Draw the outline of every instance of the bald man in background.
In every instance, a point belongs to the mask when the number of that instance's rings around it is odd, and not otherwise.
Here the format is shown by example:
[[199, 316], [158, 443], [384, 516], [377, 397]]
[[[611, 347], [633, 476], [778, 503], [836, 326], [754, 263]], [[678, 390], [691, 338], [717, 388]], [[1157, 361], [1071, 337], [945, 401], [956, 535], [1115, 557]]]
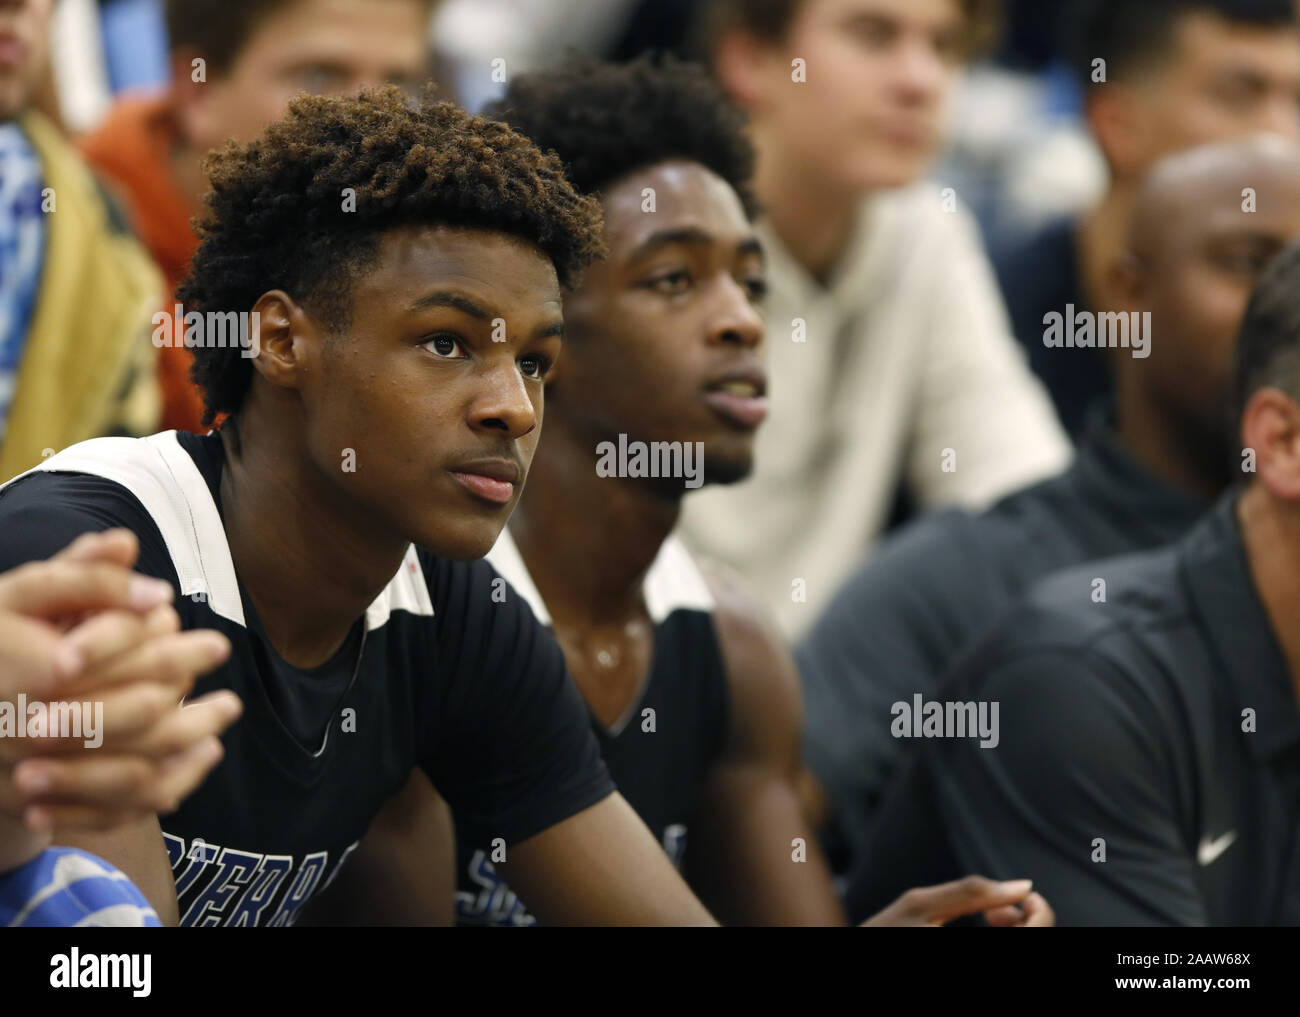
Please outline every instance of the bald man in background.
[[[1229, 413], [1229, 365], [1237, 330], [1253, 285], [1271, 258], [1300, 233], [1300, 144], [1264, 136], [1188, 150], [1159, 162], [1144, 182], [1134, 209], [1127, 250], [1111, 263], [1100, 307], [1111, 312], [1131, 312], [1129, 346], [1105, 350], [1115, 383], [1114, 403], [1095, 404], [1074, 465], [1061, 476], [1013, 494], [982, 515], [955, 511], [921, 520], [895, 537], [846, 584], [797, 650], [806, 697], [806, 755], [820, 786], [806, 789], [814, 818], [825, 818], [831, 858], [840, 870], [861, 863], [871, 829], [915, 821], [896, 818], [896, 801], [881, 820], [882, 804], [893, 787], [906, 741], [891, 734], [896, 704], [931, 698], [958, 657], [1030, 586], [1053, 571], [1090, 560], [1159, 546], [1179, 538], [1227, 484], [1235, 464]], [[908, 885], [939, 881], [932, 873], [907, 875]], [[943, 867], [942, 859], [926, 866], [920, 848], [912, 855], [923, 870]], [[891, 886], [896, 873], [878, 873]]]

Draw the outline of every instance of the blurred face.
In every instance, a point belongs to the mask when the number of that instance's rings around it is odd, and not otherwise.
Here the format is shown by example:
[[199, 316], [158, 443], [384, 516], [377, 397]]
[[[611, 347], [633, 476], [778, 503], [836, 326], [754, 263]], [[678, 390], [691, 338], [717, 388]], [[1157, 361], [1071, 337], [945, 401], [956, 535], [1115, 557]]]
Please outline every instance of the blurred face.
[[[355, 506], [359, 518], [371, 517], [393, 534], [451, 558], [465, 559], [484, 556], [499, 535], [520, 493], [539, 438], [543, 408], [543, 381], [559, 353], [563, 328], [559, 287], [552, 262], [534, 247], [506, 235], [474, 230], [411, 228], [386, 235], [376, 267], [353, 285], [353, 319], [344, 336], [331, 336], [299, 309], [296, 313], [294, 386], [299, 390], [308, 454], [324, 483], [344, 506]], [[355, 473], [340, 470], [342, 449], [355, 450]]]
[[[1145, 80], [1117, 91], [1116, 100], [1126, 104], [1109, 132], [1101, 131], [1102, 144], [1120, 174], [1139, 175], [1166, 154], [1201, 144], [1268, 132], [1291, 138], [1300, 137], [1300, 34], [1293, 29], [1247, 27], [1204, 12], [1186, 15], [1177, 26], [1172, 51], [1166, 62]], [[1098, 94], [1104, 101], [1105, 85]]]
[[[631, 175], [607, 189], [603, 197], [608, 258], [586, 269], [581, 287], [565, 297], [564, 312], [569, 347], [552, 390], [553, 408], [573, 427], [588, 434], [592, 446], [626, 433], [629, 441], [703, 442], [704, 479], [708, 482], [732, 482], [750, 471], [754, 435], [766, 412], [766, 380], [761, 361], [762, 319], [758, 308], [765, 289], [763, 253], [734, 191], [725, 181], [697, 163], [675, 159]], [[643, 211], [643, 188], [654, 188], [655, 212]]]
[[[758, 125], [780, 140], [783, 150], [809, 163], [815, 175], [846, 189], [859, 190], [898, 186], [911, 182], [923, 172], [939, 144], [946, 99], [959, 68], [964, 20], [957, 0], [803, 0], [785, 40], [777, 47], [764, 47], [756, 67], [752, 107]], [[792, 60], [805, 60], [806, 83], [792, 82]]]
[[208, 74], [206, 82], [192, 82], [190, 59], [203, 53], [178, 53], [178, 99], [184, 132], [193, 146], [203, 152], [228, 140], [249, 141], [282, 115], [295, 94], [352, 95], [364, 88], [394, 83], [413, 92], [421, 89], [429, 74], [426, 39], [430, 6], [417, 0], [301, 0], [277, 10], [259, 24], [225, 75]]
[[[1152, 243], [1131, 298], [1132, 306], [1152, 311], [1151, 356], [1145, 361], [1126, 363], [1121, 369], [1142, 371], [1143, 384], [1155, 399], [1188, 422], [1198, 435], [1220, 443], [1232, 440], [1224, 412], [1229, 392], [1232, 355], [1240, 323], [1253, 287], [1272, 257], [1300, 234], [1300, 162], [1244, 169], [1237, 177], [1183, 195], [1165, 218], [1166, 227]], [[1255, 212], [1243, 212], [1240, 191], [1244, 180], [1257, 191]], [[1125, 361], [1124, 351], [1112, 351]]]
[[29, 102], [48, 58], [49, 26], [54, 0], [3, 0], [0, 4], [0, 120], [11, 120], [20, 114]]

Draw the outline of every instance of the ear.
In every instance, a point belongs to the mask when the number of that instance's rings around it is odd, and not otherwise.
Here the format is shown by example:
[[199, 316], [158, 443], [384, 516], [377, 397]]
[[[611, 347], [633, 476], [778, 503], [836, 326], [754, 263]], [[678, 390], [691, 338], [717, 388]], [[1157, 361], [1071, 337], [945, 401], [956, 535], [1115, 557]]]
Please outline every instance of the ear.
[[1122, 177], [1135, 177], [1141, 174], [1149, 160], [1145, 140], [1147, 133], [1140, 96], [1130, 86], [1114, 83], [1107, 83], [1092, 89], [1087, 97], [1085, 105], [1085, 118], [1113, 174]]
[[189, 143], [199, 143], [203, 138], [210, 137], [212, 133], [207, 124], [208, 112], [207, 98], [214, 82], [214, 76], [211, 66], [202, 66], [196, 70], [195, 61], [203, 59], [201, 52], [193, 46], [186, 46], [173, 51], [170, 57], [172, 75], [171, 96], [182, 138]]
[[770, 55], [771, 45], [742, 28], [732, 28], [723, 33], [716, 42], [713, 57], [715, 74], [722, 89], [739, 105], [748, 110], [762, 109], [764, 96], [763, 77], [765, 59]]
[[1148, 306], [1149, 273], [1143, 260], [1130, 250], [1126, 248], [1109, 264], [1105, 273], [1105, 293], [1101, 295], [1103, 307], [1113, 305], [1115, 310], [1141, 310]]
[[318, 328], [307, 313], [285, 291], [275, 290], [263, 294], [254, 305], [252, 313], [256, 316], [260, 346], [253, 360], [254, 369], [269, 383], [278, 388], [298, 390], [316, 365], [322, 337]]
[[1256, 477], [1272, 495], [1280, 500], [1295, 503], [1300, 502], [1300, 406], [1277, 387], [1265, 387], [1252, 395], [1243, 413], [1241, 427], [1243, 447], [1255, 450]]

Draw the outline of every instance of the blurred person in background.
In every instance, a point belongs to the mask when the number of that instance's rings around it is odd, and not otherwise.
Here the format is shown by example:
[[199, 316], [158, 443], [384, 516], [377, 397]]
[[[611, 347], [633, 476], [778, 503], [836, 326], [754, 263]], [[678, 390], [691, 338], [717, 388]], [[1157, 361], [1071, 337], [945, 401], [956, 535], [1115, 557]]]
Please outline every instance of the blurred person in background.
[[150, 316], [162, 297], [162, 285], [146, 253], [136, 243], [119, 213], [58, 129], [32, 108], [33, 97], [46, 70], [53, 0], [13, 0], [0, 5], [0, 481], [38, 463], [46, 452], [101, 434], [146, 434], [157, 426], [159, 408], [154, 349], [149, 341]]
[[[426, 39], [436, 0], [169, 0], [166, 9], [174, 81], [162, 95], [128, 96], [118, 100], [106, 121], [82, 142], [89, 161], [124, 191], [138, 231], [166, 277], [168, 297], [176, 290], [198, 243], [189, 224], [207, 187], [200, 167], [205, 154], [229, 140], [247, 142], [282, 114], [295, 93], [350, 95], [364, 88], [393, 83], [415, 93], [431, 75]], [[160, 377], [164, 401], [163, 427], [201, 432], [202, 397], [188, 376], [193, 353], [182, 346], [164, 346], [160, 352]]]
[[1032, 367], [1047, 387], [1069, 434], [1082, 432], [1090, 403], [1112, 390], [1107, 365], [1094, 347], [1046, 347], [1044, 316], [1073, 309], [1111, 310], [1114, 297], [1106, 288], [1107, 269], [1121, 250], [1139, 183], [1148, 169], [1163, 155], [1195, 145], [1267, 131], [1292, 139], [1300, 133], [1300, 39], [1292, 0], [1078, 0], [1073, 17], [1065, 18], [1071, 62], [1085, 91], [1085, 119], [1109, 169], [1109, 185], [1100, 202], [1080, 216], [1065, 215], [997, 253], [996, 268], [1017, 337], [1026, 349]]
[[[1068, 568], [1036, 583], [958, 665], [938, 695], [946, 703], [1001, 704], [995, 747], [965, 737], [925, 738], [887, 805], [849, 909], [864, 908], [892, 879], [974, 865], [994, 876], [1009, 871], [1031, 875], [1066, 925], [1252, 926], [1300, 924], [1295, 803], [1300, 779], [1300, 640], [1294, 620], [1300, 608], [1300, 335], [1300, 244], [1291, 244], [1264, 272], [1243, 315], [1232, 368], [1219, 373], [1235, 409], [1221, 418], [1235, 482], [1177, 543]], [[1297, 174], [1293, 166], [1283, 192], [1294, 209]], [[1208, 365], [1206, 346], [1187, 355]], [[934, 853], [944, 845], [952, 855], [945, 864]], [[1227, 297], [1226, 277], [1214, 288]]]
[[[1272, 135], [1177, 152], [1158, 163], [1137, 193], [1131, 236], [1109, 268], [1118, 311], [1150, 311], [1149, 357], [1135, 357], [1125, 349], [1104, 350], [1117, 397], [1095, 403], [1073, 465], [1065, 474], [1015, 493], [980, 515], [954, 510], [916, 521], [891, 538], [845, 585], [796, 651], [807, 704], [806, 754], [812, 771], [829, 795], [828, 845], [841, 867], [859, 857], [909, 743], [893, 735], [893, 705], [935, 697], [948, 670], [1011, 603], [1047, 574], [1080, 562], [1156, 547], [1180, 538], [1227, 485], [1233, 463], [1228, 397], [1231, 352], [1252, 287], [1275, 255], [1300, 233], [1300, 145]], [[1254, 212], [1242, 211], [1241, 189], [1249, 185], [1257, 192]]]
[[938, 148], [945, 100], [964, 61], [982, 42], [992, 16], [987, 3], [963, 0], [716, 0], [703, 29], [716, 77], [749, 114], [759, 156], [756, 189], [767, 216], [760, 223], [772, 283], [767, 306], [770, 417], [757, 442], [754, 475], [743, 483], [702, 492], [684, 507], [683, 532], [689, 543], [740, 570], [789, 635], [802, 633], [885, 526], [900, 488], [922, 509], [953, 505], [982, 508], [1000, 495], [1064, 469], [1071, 451], [1048, 400], [1017, 348], [975, 224], [952, 192], [917, 183]]

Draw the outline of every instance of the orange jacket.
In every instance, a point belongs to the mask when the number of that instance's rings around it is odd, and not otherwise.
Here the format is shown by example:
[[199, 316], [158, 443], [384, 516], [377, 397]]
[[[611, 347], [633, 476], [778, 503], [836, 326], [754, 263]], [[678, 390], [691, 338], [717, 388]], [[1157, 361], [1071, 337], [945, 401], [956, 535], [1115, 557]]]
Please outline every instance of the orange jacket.
[[[82, 152], [95, 169], [117, 186], [128, 206], [137, 232], [165, 277], [168, 292], [165, 310], [172, 311], [172, 295], [185, 276], [198, 242], [189, 224], [195, 210], [177, 188], [170, 173], [170, 162], [178, 134], [170, 99], [150, 96], [118, 99], [103, 124], [82, 140]], [[163, 403], [163, 427], [201, 432], [202, 396], [189, 378], [193, 354], [181, 345], [159, 349], [159, 381]]]

